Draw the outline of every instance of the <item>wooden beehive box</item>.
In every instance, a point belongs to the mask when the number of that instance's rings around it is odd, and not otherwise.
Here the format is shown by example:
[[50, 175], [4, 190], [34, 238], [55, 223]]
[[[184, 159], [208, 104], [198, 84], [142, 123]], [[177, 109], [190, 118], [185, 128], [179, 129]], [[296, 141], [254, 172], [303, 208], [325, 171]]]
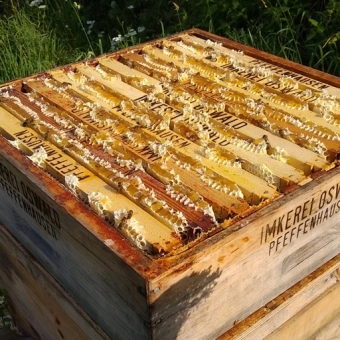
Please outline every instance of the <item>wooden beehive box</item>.
[[337, 163], [340, 146], [340, 102], [339, 79], [202, 31], [194, 29], [171, 37], [22, 79], [2, 86], [0, 96], [0, 220], [10, 231], [110, 337], [126, 339], [210, 339], [220, 335], [340, 253], [340, 170]]

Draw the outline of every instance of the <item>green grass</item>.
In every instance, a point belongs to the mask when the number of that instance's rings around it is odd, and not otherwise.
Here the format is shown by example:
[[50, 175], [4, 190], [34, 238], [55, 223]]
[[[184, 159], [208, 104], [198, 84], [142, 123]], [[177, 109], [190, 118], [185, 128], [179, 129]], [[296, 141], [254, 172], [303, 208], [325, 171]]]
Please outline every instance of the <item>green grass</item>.
[[[57, 66], [94, 56], [94, 54], [91, 49], [91, 42], [79, 27], [80, 19], [77, 15], [76, 9], [72, 6], [68, 8], [64, 6], [58, 9], [54, 9], [57, 15], [61, 17], [66, 18], [64, 11], [71, 12], [72, 25], [70, 27], [74, 26], [74, 21], [81, 32], [77, 33], [84, 38], [80, 40], [75, 33], [69, 29], [66, 22], [63, 28], [56, 26], [54, 20], [59, 19], [56, 17], [51, 17], [48, 9], [16, 4], [16, 6], [13, 4], [1, 18], [0, 23], [0, 82], [4, 82], [21, 77], [50, 69]], [[82, 41], [82, 45], [78, 43]]]
[[37, 72], [46, 70], [60, 64], [69, 62], [73, 60], [74, 56], [69, 54], [64, 47], [60, 39], [54, 31], [43, 25], [39, 19], [35, 24], [28, 15], [23, 10], [19, 10], [9, 17], [0, 21], [0, 81], [3, 82], [12, 79], [22, 77]]
[[32, 0], [14, 0], [0, 1], [0, 83], [5, 81], [49, 69], [54, 66], [64, 64], [157, 38], [193, 27], [197, 27], [291, 60], [330, 73], [340, 76], [340, 56], [339, 52], [340, 28], [338, 21], [340, 14], [340, 0], [321, 0], [299, 3], [293, 0], [180, 0], [173, 2], [165, 0], [137, 0], [115, 1], [101, 0], [91, 1], [80, 0], [76, 1], [66, 0], [41, 0], [40, 4], [45, 8], [30, 5]]

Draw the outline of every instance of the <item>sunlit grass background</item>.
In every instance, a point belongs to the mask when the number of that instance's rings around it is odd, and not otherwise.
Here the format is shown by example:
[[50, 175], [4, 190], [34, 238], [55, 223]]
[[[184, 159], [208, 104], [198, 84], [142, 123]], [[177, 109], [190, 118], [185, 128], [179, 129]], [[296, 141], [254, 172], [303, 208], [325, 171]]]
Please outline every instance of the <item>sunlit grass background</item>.
[[56, 66], [84, 59], [194, 27], [200, 28], [271, 53], [339, 76], [340, 68], [339, 42], [340, 34], [340, 0], [311, 0], [300, 2], [292, 0], [178, 0], [174, 2], [162, 0], [118, 0], [114, 1], [106, 0], [81, 1], [61, 0], [0, 0], [0, 83], [52, 68]]

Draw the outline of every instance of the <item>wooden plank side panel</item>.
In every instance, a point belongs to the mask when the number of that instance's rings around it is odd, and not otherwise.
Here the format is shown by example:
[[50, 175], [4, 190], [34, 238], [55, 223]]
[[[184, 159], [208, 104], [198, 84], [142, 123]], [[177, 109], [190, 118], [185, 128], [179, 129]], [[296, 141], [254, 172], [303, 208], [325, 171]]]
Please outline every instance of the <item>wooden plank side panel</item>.
[[[340, 267], [340, 255], [338, 255], [322, 266], [261, 308], [217, 339], [220, 340], [239, 340], [243, 339], [256, 340], [261, 340], [268, 336], [270, 337], [278, 328], [286, 329], [291, 322], [291, 319], [300, 319], [298, 315], [305, 308], [309, 309], [311, 305], [314, 305], [327, 292], [331, 291], [336, 288], [339, 284], [338, 272]], [[332, 318], [334, 313], [339, 307], [340, 303], [340, 299], [335, 299], [331, 307], [320, 311], [322, 318], [326, 320]], [[310, 327], [301, 322], [298, 330], [301, 334], [310, 334]], [[323, 325], [318, 324], [314, 327], [322, 327]], [[300, 322], [294, 321], [297, 326]]]
[[10, 307], [19, 330], [25, 334], [42, 339], [106, 339], [110, 339], [62, 288], [12, 236], [5, 227], [1, 225], [0, 228], [0, 283], [1, 287], [7, 291], [10, 302]]
[[230, 235], [217, 236], [214, 242], [187, 254], [187, 260], [182, 262], [163, 278], [153, 281], [150, 287], [155, 338], [161, 338], [171, 329], [171, 338], [184, 338], [189, 334], [194, 338], [209, 339], [218, 336], [274, 298], [339, 253], [340, 239], [339, 209], [340, 189], [339, 168], [331, 174], [328, 174], [305, 186], [303, 192], [296, 191], [280, 199], [268, 207], [252, 215], [248, 221], [241, 222], [234, 228], [241, 228]]
[[[125, 240], [109, 228], [103, 225], [102, 221], [62, 188], [51, 178], [36, 168], [31, 173], [26, 169], [30, 166], [30, 162], [21, 158], [22, 164], [10, 156], [15, 156], [16, 152], [12, 150], [12, 154], [8, 152], [6, 143], [2, 143], [0, 161], [2, 173], [0, 189], [0, 198], [2, 203], [0, 207], [1, 221], [10, 231], [38, 260], [43, 266], [79, 304], [109, 336], [115, 338], [134, 339], [137, 335], [141, 339], [148, 338], [149, 331], [145, 324], [148, 319], [148, 313], [145, 295], [145, 281], [137, 271], [147, 260], [128, 246]], [[116, 253], [122, 255], [129, 250], [128, 261], [137, 261], [132, 265], [128, 266]], [[40, 180], [37, 185], [37, 174], [41, 175]], [[49, 195], [45, 193], [48, 184]]]
[[286, 323], [274, 331], [267, 337], [264, 339], [269, 340], [284, 340], [288, 339], [305, 340], [313, 339], [316, 340], [335, 340], [339, 339], [340, 329], [340, 301], [339, 297], [340, 293], [340, 283], [338, 280], [337, 284], [331, 287], [314, 301], [299, 312]]

